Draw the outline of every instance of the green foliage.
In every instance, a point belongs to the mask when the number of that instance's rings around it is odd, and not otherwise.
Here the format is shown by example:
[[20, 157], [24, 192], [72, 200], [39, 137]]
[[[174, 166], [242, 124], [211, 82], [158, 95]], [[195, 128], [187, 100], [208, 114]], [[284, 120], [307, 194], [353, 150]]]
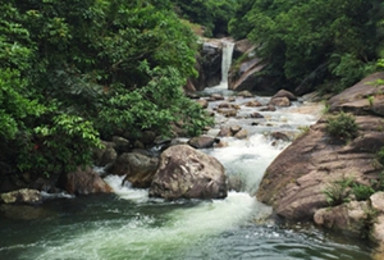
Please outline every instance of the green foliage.
[[221, 34], [224, 35], [228, 35], [228, 30], [227, 29], [229, 20], [234, 14], [238, 1], [234, 0], [204, 0], [206, 1], [198, 0], [174, 0], [171, 2], [174, 2], [179, 14], [185, 18], [195, 23], [202, 24], [205, 28], [205, 36], [209, 36]]
[[348, 141], [354, 138], [358, 135], [358, 127], [355, 121], [355, 117], [352, 115], [347, 113], [341, 112], [338, 115], [330, 117], [327, 121], [327, 125], [326, 129], [329, 134], [333, 137], [344, 141]]
[[380, 19], [380, 14], [377, 0], [337, 0], [333, 1], [323, 0], [256, 0], [250, 1], [240, 0], [234, 17], [229, 24], [229, 31], [237, 38], [247, 37], [259, 46], [257, 55], [268, 64], [264, 69], [264, 74], [277, 80], [276, 84], [291, 89], [298, 86], [302, 89], [311, 90], [315, 86], [324, 85], [326, 91], [338, 92], [354, 83], [375, 69], [376, 51], [380, 43], [380, 39], [376, 33]]
[[183, 95], [182, 87], [187, 78], [197, 76], [195, 68], [196, 38], [190, 28], [182, 23], [174, 12], [170, 1], [77, 0], [21, 1], [12, 0], [0, 3], [0, 163], [4, 163], [21, 172], [27, 171], [35, 176], [63, 173], [72, 170], [77, 166], [91, 163], [92, 150], [100, 145], [99, 135], [107, 138], [121, 130], [139, 134], [143, 130], [151, 130], [158, 134], [168, 134], [172, 124], [182, 120], [190, 133], [198, 133], [210, 121], [205, 114]]
[[354, 183], [352, 186], [352, 193], [354, 194], [357, 201], [367, 200], [375, 191], [372, 187], [357, 183]]
[[336, 206], [344, 203], [349, 201], [348, 197], [350, 193], [350, 186], [352, 183], [352, 179], [343, 179], [329, 184], [327, 188], [323, 190], [324, 195], [325, 193], [326, 199], [327, 201], [330, 206]]
[[80, 117], [64, 114], [60, 114], [52, 117], [52, 123], [33, 128], [34, 139], [33, 137], [33, 143], [20, 150], [21, 154], [18, 160], [18, 169], [23, 172], [26, 171], [38, 171], [46, 176], [53, 174], [59, 174], [63, 172], [69, 172], [75, 170], [77, 166], [84, 165], [89, 165], [92, 161], [92, 148], [102, 148], [98, 133], [93, 127], [91, 122], [87, 121]]

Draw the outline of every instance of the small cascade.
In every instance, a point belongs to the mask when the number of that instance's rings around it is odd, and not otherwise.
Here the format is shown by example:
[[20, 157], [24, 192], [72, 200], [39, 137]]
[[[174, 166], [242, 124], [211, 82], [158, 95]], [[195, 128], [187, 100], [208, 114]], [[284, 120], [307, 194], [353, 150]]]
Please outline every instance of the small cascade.
[[234, 48], [234, 43], [230, 41], [226, 40], [223, 40], [222, 42], [223, 46], [222, 55], [222, 61], [221, 68], [222, 72], [221, 75], [221, 79], [220, 86], [221, 86], [226, 89], [228, 89], [228, 76], [229, 70], [231, 66], [232, 61], [232, 57]]

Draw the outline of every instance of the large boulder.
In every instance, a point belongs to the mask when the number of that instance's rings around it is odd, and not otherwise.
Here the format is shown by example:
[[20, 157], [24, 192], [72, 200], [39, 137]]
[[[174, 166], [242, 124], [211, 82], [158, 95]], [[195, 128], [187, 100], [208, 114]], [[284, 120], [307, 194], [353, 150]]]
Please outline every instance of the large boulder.
[[131, 153], [122, 153], [116, 161], [110, 170], [111, 173], [118, 175], [124, 175], [126, 176], [124, 181], [129, 181], [133, 187], [142, 188], [148, 188], [153, 180], [153, 177], [157, 169], [160, 160], [156, 157], [152, 157], [138, 152], [133, 152]]
[[149, 191], [150, 196], [161, 197], [166, 199], [191, 198], [209, 199], [210, 198], [223, 198], [227, 196], [227, 181], [224, 168], [219, 161], [212, 157], [194, 149], [187, 145], [177, 145], [169, 148], [161, 154], [159, 167], [155, 175]]
[[6, 204], [19, 203], [37, 203], [42, 201], [42, 197], [40, 191], [33, 189], [29, 189], [26, 188], [18, 190], [9, 192], [1, 194], [0, 195], [0, 202], [2, 202]]
[[63, 181], [63, 185], [66, 191], [70, 194], [85, 195], [97, 193], [110, 193], [113, 191], [111, 187], [94, 171], [89, 167], [84, 168], [83, 170], [80, 166], [76, 171], [66, 174]]

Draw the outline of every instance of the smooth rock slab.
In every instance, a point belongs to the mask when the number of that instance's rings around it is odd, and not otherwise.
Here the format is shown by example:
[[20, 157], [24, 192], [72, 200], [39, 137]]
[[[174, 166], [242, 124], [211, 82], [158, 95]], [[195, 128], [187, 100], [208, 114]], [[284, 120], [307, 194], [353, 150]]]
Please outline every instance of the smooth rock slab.
[[223, 166], [218, 160], [195, 149], [187, 145], [177, 145], [169, 148], [162, 153], [160, 157], [160, 164], [150, 188], [149, 195], [155, 197], [160, 197], [171, 200], [182, 198], [197, 198], [201, 199], [220, 198], [226, 197], [228, 188], [227, 185], [225, 171]]

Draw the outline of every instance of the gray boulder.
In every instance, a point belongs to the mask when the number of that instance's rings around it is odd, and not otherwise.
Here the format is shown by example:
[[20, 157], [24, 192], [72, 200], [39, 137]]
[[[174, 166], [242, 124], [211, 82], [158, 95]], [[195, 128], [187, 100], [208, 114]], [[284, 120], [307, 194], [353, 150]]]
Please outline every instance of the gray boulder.
[[227, 196], [227, 180], [224, 168], [219, 161], [212, 157], [194, 149], [187, 145], [177, 145], [169, 148], [161, 154], [159, 167], [155, 175], [149, 191], [150, 196], [161, 197], [166, 199], [193, 198], [205, 199], [216, 198], [223, 198]]

